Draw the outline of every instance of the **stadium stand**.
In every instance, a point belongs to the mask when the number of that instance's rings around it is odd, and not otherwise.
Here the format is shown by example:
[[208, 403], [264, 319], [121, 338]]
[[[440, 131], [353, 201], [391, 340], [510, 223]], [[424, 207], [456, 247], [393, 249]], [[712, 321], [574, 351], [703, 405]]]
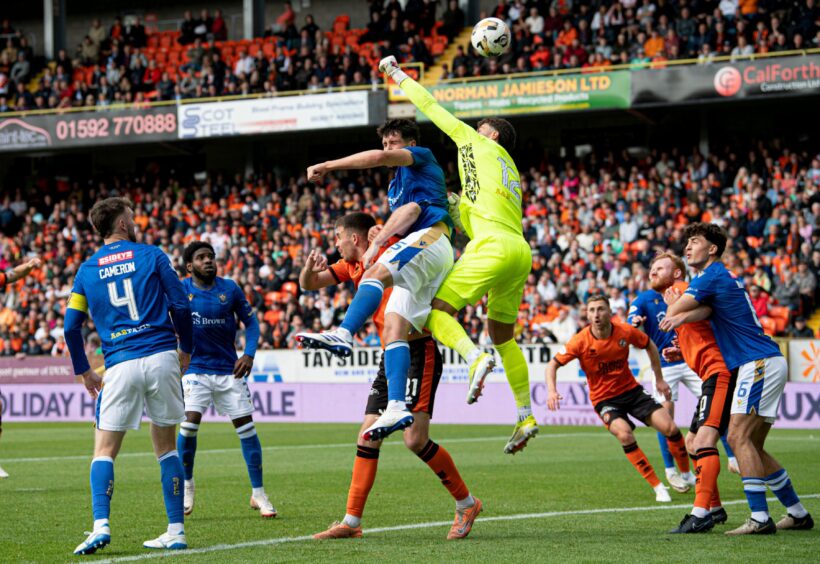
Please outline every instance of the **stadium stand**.
[[[766, 332], [779, 335], [807, 335], [805, 320], [816, 309], [820, 271], [820, 156], [792, 150], [778, 138], [769, 143], [721, 149], [704, 158], [695, 148], [683, 147], [638, 158], [626, 154], [591, 154], [579, 160], [552, 161], [544, 158], [521, 161], [525, 235], [532, 245], [533, 265], [519, 319], [521, 342], [564, 342], [586, 323], [583, 302], [590, 294], [604, 293], [621, 319], [631, 299], [646, 287], [648, 263], [659, 249], [682, 250], [681, 229], [691, 221], [710, 221], [723, 225], [732, 237], [724, 261], [752, 290]], [[46, 266], [8, 290], [0, 311], [0, 354], [66, 354], [61, 319], [76, 267], [97, 247], [86, 211], [97, 198], [122, 194], [134, 199], [142, 239], [165, 249], [182, 276], [181, 252], [185, 244], [197, 238], [211, 242], [218, 254], [221, 273], [238, 281], [257, 311], [262, 325], [262, 348], [295, 347], [293, 335], [302, 329], [334, 327], [340, 321], [351, 298], [351, 287], [335, 292], [300, 293], [296, 280], [304, 257], [311, 248], [322, 247], [333, 261], [333, 223], [345, 211], [364, 210], [384, 220], [387, 216], [386, 177], [377, 171], [332, 176], [323, 187], [306, 185], [304, 177], [283, 177], [261, 173], [246, 177], [215, 172], [195, 179], [152, 168], [131, 175], [84, 178], [40, 178], [34, 191], [10, 188], [0, 200], [0, 268], [4, 269], [30, 252], [44, 256]], [[461, 319], [473, 338], [488, 345], [484, 303], [466, 307]], [[361, 343], [379, 343], [372, 325], [358, 336]], [[450, 182], [456, 184], [456, 167], [439, 152]]]
[[105, 106], [115, 102], [136, 102], [332, 88], [383, 83], [375, 67], [381, 57], [392, 54], [405, 63], [417, 62], [429, 67], [439, 57], [441, 79], [630, 64], [634, 65], [661, 64], [669, 60], [694, 59], [705, 65], [718, 56], [740, 56], [820, 47], [820, 9], [812, 0], [729, 2], [697, 2], [690, 5], [664, 1], [574, 2], [560, 0], [544, 3], [500, 0], [490, 15], [507, 20], [513, 32], [512, 49], [499, 59], [481, 59], [465, 44], [450, 56], [440, 57], [463, 27], [466, 19], [456, 2], [450, 2], [438, 17], [432, 0], [410, 0], [403, 9], [399, 2], [370, 2], [370, 22], [351, 22], [349, 15], [338, 15], [329, 30], [321, 30], [309, 13], [301, 23], [287, 6], [262, 36], [251, 40], [229, 39], [222, 12], [185, 13], [179, 31], [158, 31], [149, 13], [146, 26], [137, 18], [124, 25], [118, 17], [108, 29], [95, 19], [75, 53], [60, 52], [54, 61], [43, 61], [32, 52], [24, 35], [5, 19], [0, 28], [5, 47], [0, 53], [0, 112], [84, 106]]
[[26, 37], [5, 19], [3, 30], [8, 37], [5, 48], [0, 54], [0, 111], [20, 111], [85, 106], [106, 106], [110, 104], [303, 90], [382, 84], [376, 65], [382, 57], [392, 54], [404, 62], [428, 65], [447, 47], [448, 36], [437, 32], [444, 24], [436, 21], [435, 3], [425, 0], [421, 2], [410, 2], [404, 11], [397, 2], [372, 11], [373, 17], [385, 26], [351, 27], [350, 16], [337, 15], [330, 30], [322, 31], [309, 13], [300, 25], [289, 5], [263, 35], [252, 40], [228, 39], [226, 22], [218, 9], [212, 17], [206, 9], [197, 18], [186, 10], [179, 30], [163, 31], [144, 26], [138, 17], [124, 26], [119, 17], [107, 31], [99, 20], [94, 20], [73, 57], [62, 50], [54, 61], [40, 61], [26, 46]]

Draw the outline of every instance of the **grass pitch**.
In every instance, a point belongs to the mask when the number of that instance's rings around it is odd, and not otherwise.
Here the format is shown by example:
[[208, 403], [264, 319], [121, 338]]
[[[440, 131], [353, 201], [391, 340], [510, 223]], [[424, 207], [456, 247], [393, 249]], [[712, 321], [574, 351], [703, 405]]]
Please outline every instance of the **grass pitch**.
[[[323, 561], [367, 561], [412, 562], [469, 560], [473, 562], [574, 561], [672, 562], [753, 561], [809, 561], [818, 557], [820, 530], [780, 532], [772, 537], [726, 537], [722, 532], [741, 524], [748, 514], [738, 476], [722, 471], [719, 484], [730, 522], [705, 535], [671, 536], [666, 534], [690, 508], [694, 493], [673, 494], [673, 504], [656, 504], [654, 494], [626, 460], [618, 443], [603, 428], [545, 427], [527, 449], [514, 457], [501, 453], [511, 426], [432, 426], [433, 438], [450, 451], [472, 492], [483, 500], [486, 508], [469, 537], [461, 542], [444, 540], [453, 516], [454, 502], [427, 466], [405, 448], [398, 437], [389, 439], [380, 453], [379, 473], [364, 514], [364, 539], [316, 542], [308, 537], [343, 516], [355, 449], [357, 425], [297, 424], [257, 424], [264, 451], [266, 488], [281, 516], [265, 521], [248, 507], [250, 488], [236, 433], [228, 423], [205, 423], [200, 430], [195, 471], [197, 494], [194, 514], [185, 521], [190, 551], [163, 554], [141, 548], [142, 541], [158, 536], [167, 526], [159, 481], [159, 467], [151, 452], [148, 428], [129, 433], [115, 467], [115, 491], [112, 503], [112, 544], [87, 560], [123, 561], [171, 556], [174, 562]], [[0, 463], [12, 476], [0, 482], [0, 562], [75, 562], [72, 552], [92, 523], [88, 477], [94, 430], [87, 424], [6, 424], [0, 446]], [[816, 518], [820, 517], [820, 432], [773, 430], [768, 449], [786, 466], [803, 502]], [[654, 433], [640, 428], [636, 437], [660, 474], [664, 473]], [[775, 499], [769, 509], [777, 520], [785, 511]]]

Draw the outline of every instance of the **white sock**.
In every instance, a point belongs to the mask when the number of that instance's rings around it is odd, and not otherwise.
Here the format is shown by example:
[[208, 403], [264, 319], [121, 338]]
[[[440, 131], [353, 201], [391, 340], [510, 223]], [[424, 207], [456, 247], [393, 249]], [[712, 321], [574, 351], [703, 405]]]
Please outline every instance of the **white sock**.
[[792, 516], [798, 518], [802, 518], [806, 516], [808, 512], [804, 507], [801, 502], [799, 502], [787, 508], [787, 512]]
[[466, 361], [469, 367], [470, 366], [480, 357], [482, 351], [479, 348], [475, 348], [469, 352], [467, 356]]
[[688, 481], [692, 479], [693, 477], [692, 473], [690, 472], [686, 472], [681, 474], [681, 478]]
[[111, 529], [110, 528], [108, 519], [98, 519], [94, 521], [93, 530], [96, 531], [104, 527]]
[[361, 518], [349, 514], [345, 514], [342, 523], [348, 526], [353, 528], [361, 526]]
[[704, 508], [698, 507], [693, 507], [691, 514], [698, 518], [702, 518], [708, 515], [709, 514], [709, 510]]
[[456, 506], [457, 510], [463, 510], [471, 507], [475, 504], [475, 500], [470, 493], [466, 498], [456, 501]]
[[722, 509], [722, 505], [718, 505], [716, 506], [711, 506], [710, 508], [710, 512], [714, 513], [715, 512], [721, 509]]
[[766, 523], [769, 519], [769, 513], [766, 511], [757, 511], [751, 513], [751, 518], [760, 523]]
[[255, 497], [260, 496], [260, 497], [265, 495], [265, 491], [264, 487], [260, 487], [258, 488], [252, 488], [252, 495]]
[[667, 489], [665, 485], [662, 483], [661, 483], [656, 486], [652, 489], [656, 492], [662, 489], [665, 490]]
[[665, 471], [667, 479], [677, 474], [677, 472], [675, 468], [674, 467], [670, 467], [665, 469]]
[[730, 464], [737, 465], [737, 458], [735, 457], [728, 457], [728, 461]]
[[341, 327], [340, 327], [336, 330], [337, 336], [338, 336], [348, 342], [352, 342], [352, 336], [350, 332], [350, 331], [345, 328]]
[[532, 411], [531, 406], [527, 405], [528, 406], [519, 407], [517, 408], [518, 422], [522, 422], [532, 415]]
[[407, 411], [406, 402], [398, 400], [390, 400], [388, 402], [387, 411]]
[[180, 535], [184, 534], [184, 528], [183, 523], [170, 523], [168, 526], [167, 533], [170, 535]]

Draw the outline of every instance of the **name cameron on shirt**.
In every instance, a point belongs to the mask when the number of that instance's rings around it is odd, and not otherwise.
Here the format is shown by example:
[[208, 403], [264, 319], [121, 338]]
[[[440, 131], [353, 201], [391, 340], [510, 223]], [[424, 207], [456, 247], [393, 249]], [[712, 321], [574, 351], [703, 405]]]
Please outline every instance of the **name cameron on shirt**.
[[118, 264], [108, 267], [100, 269], [99, 274], [100, 279], [104, 279], [115, 276], [125, 274], [136, 272], [135, 262], [130, 262], [122, 264]]

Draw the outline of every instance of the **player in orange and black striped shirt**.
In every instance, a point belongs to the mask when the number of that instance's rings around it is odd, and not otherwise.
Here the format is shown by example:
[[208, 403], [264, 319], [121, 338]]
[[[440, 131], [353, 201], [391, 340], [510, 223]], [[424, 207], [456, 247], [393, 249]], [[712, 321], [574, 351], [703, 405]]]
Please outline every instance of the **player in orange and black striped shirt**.
[[[442, 371], [442, 358], [435, 342], [429, 334], [413, 333], [408, 338], [411, 360], [408, 376], [407, 404], [414, 414], [415, 422], [404, 431], [404, 443], [423, 460], [439, 478], [455, 500], [458, 508], [473, 499], [447, 450], [429, 439], [429, 423], [432, 415], [435, 395]], [[352, 213], [344, 216], [337, 222], [335, 246], [342, 256], [341, 260], [329, 266], [316, 250], [311, 253], [300, 275], [300, 284], [304, 290], [314, 290], [352, 280], [357, 287], [365, 270], [361, 261], [368, 246], [368, 231], [376, 224], [372, 217], [363, 213]], [[376, 476], [381, 441], [369, 441], [362, 438], [360, 432], [344, 520], [313, 536], [318, 539], [362, 537], [361, 519], [368, 496]], [[377, 377], [374, 381], [368, 398], [362, 432], [371, 426], [387, 406], [387, 384], [382, 357]], [[473, 521], [465, 522], [462, 511], [456, 510], [456, 517], [448, 538], [461, 538], [469, 533]], [[393, 289], [386, 290], [380, 304], [373, 317], [381, 339], [384, 325], [384, 309]], [[395, 243], [392, 239], [381, 251]]]
[[669, 413], [635, 380], [628, 363], [630, 345], [647, 350], [656, 380], [656, 390], [668, 398], [671, 392], [662, 375], [659, 354], [656, 347], [646, 334], [629, 325], [611, 321], [612, 313], [607, 298], [599, 295], [587, 299], [587, 314], [591, 324], [571, 338], [566, 347], [566, 352], [557, 355], [547, 366], [548, 409], [559, 410], [561, 397], [556, 388], [557, 369], [573, 359], [578, 359], [587, 377], [590, 400], [609, 431], [619, 440], [628, 459], [655, 491], [656, 501], [671, 502], [668, 491], [658, 478], [645, 455], [638, 445], [633, 433], [634, 427], [628, 416], [633, 417], [663, 433], [667, 438], [669, 448], [681, 472], [689, 472], [689, 463], [683, 438]]
[[[4, 273], [0, 271], [0, 293], [4, 293], [7, 285], [12, 284], [17, 281], [24, 278], [30, 274], [32, 270], [40, 266], [41, 262], [39, 258], [35, 257], [20, 265], [15, 268]], [[7, 478], [9, 474], [0, 466], [0, 479]], [[0, 403], [0, 436], [2, 436], [2, 417], [3, 405]]]
[[[687, 514], [677, 528], [671, 533], [694, 533], [709, 531], [716, 522], [723, 523], [727, 518], [725, 510], [721, 506], [717, 483], [720, 465], [717, 441], [727, 430], [730, 417], [731, 398], [734, 391], [736, 377], [731, 375], [722, 356], [709, 321], [705, 320], [683, 324], [677, 330], [679, 348], [666, 349], [662, 352], [668, 361], [682, 358], [703, 381], [701, 396], [686, 439], [687, 447], [695, 463], [695, 473], [697, 477], [695, 502], [691, 514]], [[654, 258], [650, 266], [649, 277], [651, 288], [661, 293], [670, 290], [680, 296], [688, 286], [683, 280], [686, 270], [683, 261], [672, 253], [662, 253]]]

